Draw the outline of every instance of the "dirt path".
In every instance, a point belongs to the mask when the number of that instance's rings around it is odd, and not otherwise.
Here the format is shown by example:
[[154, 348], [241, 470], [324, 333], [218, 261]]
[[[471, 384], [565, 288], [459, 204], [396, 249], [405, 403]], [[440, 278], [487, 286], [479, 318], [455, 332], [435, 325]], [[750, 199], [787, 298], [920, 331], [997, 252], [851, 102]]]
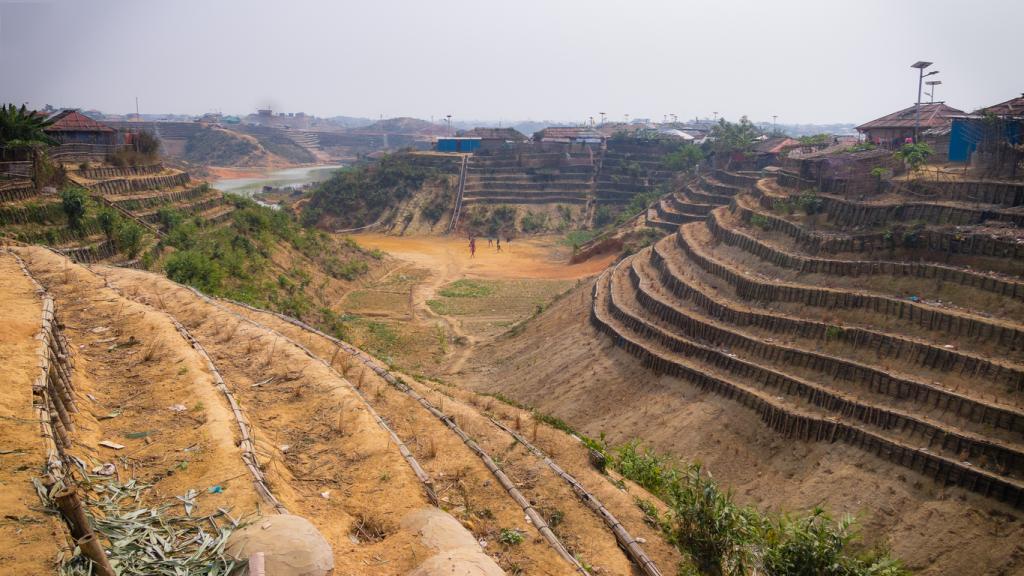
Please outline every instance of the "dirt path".
[[614, 253], [577, 264], [568, 265], [571, 249], [559, 244], [559, 237], [549, 236], [528, 238], [504, 244], [502, 252], [498, 252], [495, 246], [487, 246], [484, 239], [478, 239], [475, 256], [470, 256], [467, 238], [448, 236], [394, 236], [379, 234], [360, 234], [354, 238], [363, 246], [382, 250], [394, 257], [429, 272], [428, 277], [413, 288], [410, 298], [410, 315], [415, 325], [434, 324], [439, 320], [445, 324], [455, 340], [467, 343], [456, 348], [447, 362], [446, 373], [459, 374], [479, 343], [478, 339], [469, 334], [458, 317], [436, 313], [426, 303], [435, 297], [442, 286], [462, 278], [495, 279], [577, 280], [597, 274], [615, 259]]
[[[30, 272], [53, 295], [76, 359], [73, 377], [81, 397], [72, 452], [90, 464], [116, 463], [119, 474], [153, 483], [161, 496], [172, 497], [196, 488], [202, 492], [198, 501], [203, 508], [237, 507], [239, 512], [254, 512], [259, 500], [235, 442], [237, 427], [226, 402], [213, 385], [213, 379], [203, 359], [185, 341], [166, 315], [124, 298], [104, 285], [103, 280], [83, 267], [71, 264], [60, 256], [38, 247], [21, 251]], [[102, 439], [125, 446], [121, 449], [111, 449], [98, 445]], [[223, 491], [211, 493], [206, 490], [219, 484]]]
[[7, 544], [0, 553], [0, 563], [8, 574], [40, 574], [50, 572], [57, 555], [63, 529], [55, 518], [41, 511], [41, 504], [32, 483], [32, 478], [37, 476], [45, 457], [39, 425], [33, 410], [32, 381], [39, 375], [36, 334], [40, 331], [42, 306], [34, 288], [12, 255], [0, 251], [0, 298], [5, 304], [4, 329], [0, 331], [0, 357], [3, 361], [3, 369], [0, 373], [0, 515], [0, 538]]

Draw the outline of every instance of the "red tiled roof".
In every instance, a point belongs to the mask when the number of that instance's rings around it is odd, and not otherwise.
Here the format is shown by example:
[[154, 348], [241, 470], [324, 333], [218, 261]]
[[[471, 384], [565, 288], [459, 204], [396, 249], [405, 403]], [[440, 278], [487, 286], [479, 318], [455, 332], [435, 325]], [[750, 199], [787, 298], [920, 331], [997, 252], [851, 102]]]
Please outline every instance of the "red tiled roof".
[[979, 112], [985, 114], [990, 114], [1002, 117], [1012, 117], [1017, 118], [1024, 117], [1024, 93], [1021, 96], [983, 109]]
[[68, 131], [83, 132], [114, 132], [115, 130], [88, 117], [75, 110], [64, 110], [53, 117], [53, 123], [43, 130], [46, 132], [64, 132]]
[[754, 148], [755, 152], [766, 154], [776, 154], [780, 153], [786, 149], [800, 146], [800, 142], [794, 139], [787, 137], [777, 137], [768, 139], [759, 143], [755, 144]]
[[[950, 122], [952, 116], [965, 114], [964, 112], [946, 105], [940, 101], [935, 103], [921, 103], [920, 108], [920, 127], [924, 129], [943, 126]], [[883, 128], [913, 128], [916, 123], [916, 106], [911, 106], [907, 108], [871, 121], [857, 127], [858, 131]]]

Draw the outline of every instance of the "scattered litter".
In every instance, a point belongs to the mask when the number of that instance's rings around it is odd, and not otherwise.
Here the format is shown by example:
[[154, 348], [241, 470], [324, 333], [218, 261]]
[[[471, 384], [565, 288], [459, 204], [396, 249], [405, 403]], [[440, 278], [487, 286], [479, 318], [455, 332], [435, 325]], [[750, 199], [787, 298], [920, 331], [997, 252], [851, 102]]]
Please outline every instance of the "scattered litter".
[[220, 485], [214, 485], [208, 489], [208, 492], [212, 494], [218, 494], [223, 492], [223, 487]]
[[88, 393], [87, 392], [86, 397], [89, 398], [91, 401], [96, 402], [98, 401], [96, 399], [92, 394]]
[[635, 538], [635, 541], [640, 544], [643, 544], [647, 542], [645, 538], [640, 537], [636, 537], [638, 538]]
[[4, 449], [0, 450], [0, 455], [16, 454], [20, 454], [24, 452], [24, 451], [20, 449], [16, 449], [10, 450], [9, 450]]
[[156, 432], [155, 430], [146, 431], [134, 432], [125, 433], [124, 436], [129, 439], [138, 439], [145, 438], [150, 435]]
[[169, 408], [172, 412], [179, 413], [183, 412], [187, 410], [186, 406], [182, 404], [174, 404], [169, 407]]
[[261, 527], [261, 529], [265, 530], [270, 528], [272, 525], [272, 523], [270, 522], [265, 522]]
[[913, 302], [918, 302], [920, 301], [920, 297], [916, 296], [909, 296], [907, 299]]
[[109, 462], [104, 464], [96, 466], [92, 469], [92, 473], [96, 474], [100, 476], [113, 476], [116, 472], [116, 468], [114, 464]]
[[278, 446], [282, 453], [287, 453], [290, 448], [290, 445], [286, 444], [281, 444], [283, 445]]
[[478, 540], [478, 544], [483, 548], [485, 548], [488, 546], [488, 542], [484, 539], [482, 539], [482, 538]]
[[950, 350], [957, 348], [953, 345], [949, 344], [942, 346], [946, 349], [952, 349]]
[[97, 420], [103, 420], [112, 419], [117, 417], [121, 415], [123, 413], [119, 410], [115, 410], [109, 414], [97, 417]]
[[103, 339], [95, 341], [98, 344], [102, 344], [116, 341], [116, 337], [112, 337], [110, 338]]
[[321, 492], [320, 495], [322, 498], [326, 499], [330, 499], [330, 490], [326, 490], [328, 491]]
[[110, 328], [105, 326], [99, 326], [90, 330], [90, 332], [97, 334], [102, 333], [109, 331]]
[[103, 440], [99, 442], [99, 445], [116, 450], [122, 450], [125, 446], [109, 440]]

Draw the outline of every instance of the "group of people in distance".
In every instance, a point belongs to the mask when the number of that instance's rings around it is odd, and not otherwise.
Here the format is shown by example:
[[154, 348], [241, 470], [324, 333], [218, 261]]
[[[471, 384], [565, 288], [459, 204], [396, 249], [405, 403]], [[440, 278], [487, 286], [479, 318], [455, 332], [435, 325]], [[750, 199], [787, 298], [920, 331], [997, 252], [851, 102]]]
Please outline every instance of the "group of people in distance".
[[[487, 237], [488, 247], [495, 246], [498, 253], [502, 253], [501, 238], [501, 234], [495, 234], [497, 235]], [[476, 237], [470, 234], [469, 239], [469, 249], [471, 258], [475, 257], [476, 247]], [[510, 248], [512, 239], [511, 235], [505, 235], [506, 245]]]

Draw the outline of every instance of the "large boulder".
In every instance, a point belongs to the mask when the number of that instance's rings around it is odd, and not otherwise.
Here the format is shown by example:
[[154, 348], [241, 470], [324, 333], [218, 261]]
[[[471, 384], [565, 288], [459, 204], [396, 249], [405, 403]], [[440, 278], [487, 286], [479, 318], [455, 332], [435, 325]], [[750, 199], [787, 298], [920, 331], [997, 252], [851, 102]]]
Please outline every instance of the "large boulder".
[[226, 551], [237, 559], [248, 559], [251, 554], [263, 551], [265, 560], [265, 574], [275, 576], [328, 576], [334, 568], [334, 556], [330, 545], [313, 524], [304, 518], [292, 515], [276, 515], [261, 517], [251, 524], [233, 533], [229, 538]]

